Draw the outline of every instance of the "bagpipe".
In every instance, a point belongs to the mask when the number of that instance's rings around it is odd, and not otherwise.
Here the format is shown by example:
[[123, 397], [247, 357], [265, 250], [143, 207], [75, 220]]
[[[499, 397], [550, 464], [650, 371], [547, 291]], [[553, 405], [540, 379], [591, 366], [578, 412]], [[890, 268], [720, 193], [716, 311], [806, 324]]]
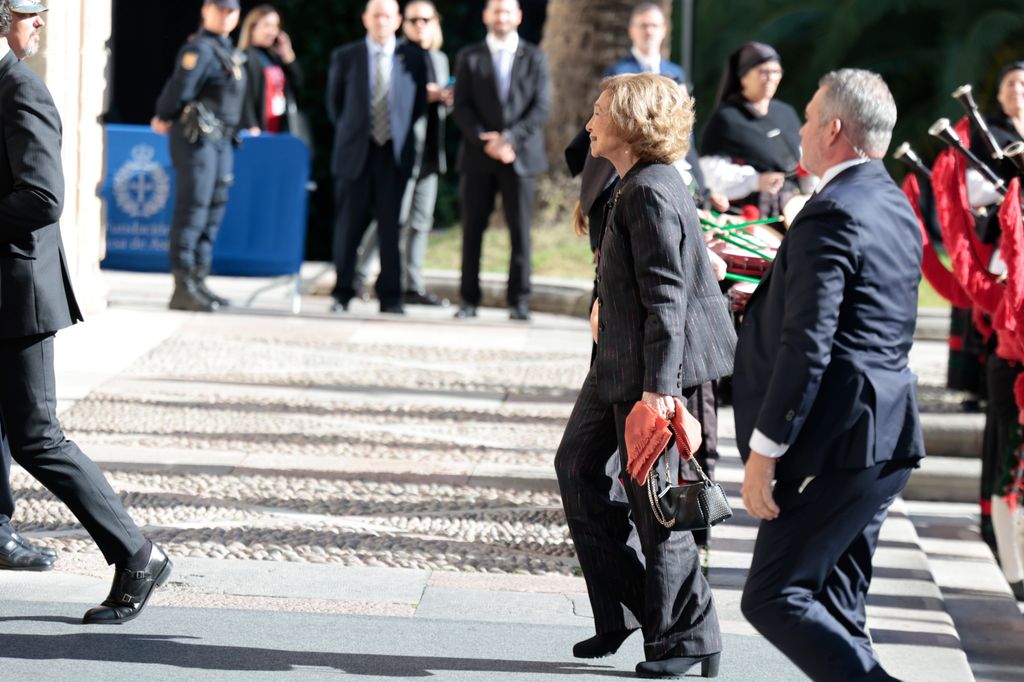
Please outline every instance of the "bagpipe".
[[[943, 141], [947, 147], [938, 155], [930, 170], [907, 143], [901, 144], [892, 157], [914, 170], [904, 179], [903, 188], [917, 215], [924, 245], [922, 272], [929, 284], [955, 307], [972, 309], [975, 323], [984, 335], [996, 334], [996, 355], [1010, 362], [1024, 362], [1024, 224], [1021, 217], [1021, 178], [1024, 174], [1024, 142], [1015, 142], [1001, 148], [978, 109], [969, 84], [956, 89], [951, 95], [965, 108], [966, 114], [956, 125], [941, 117], [928, 130], [929, 134]], [[930, 186], [942, 242], [949, 258], [949, 265], [942, 261], [928, 232], [921, 210], [922, 188], [918, 177]], [[972, 168], [995, 189], [996, 202], [988, 207], [972, 207], [968, 197], [967, 170]], [[998, 221], [998, 234], [993, 243], [985, 243], [978, 234], [977, 225], [990, 220]], [[1020, 420], [1024, 424], [1024, 374], [1013, 387]], [[1000, 175], [984, 159], [985, 155], [997, 163], [1008, 159], [1017, 173]], [[972, 149], [970, 142], [972, 128], [984, 149]], [[954, 349], [951, 338], [951, 356]]]

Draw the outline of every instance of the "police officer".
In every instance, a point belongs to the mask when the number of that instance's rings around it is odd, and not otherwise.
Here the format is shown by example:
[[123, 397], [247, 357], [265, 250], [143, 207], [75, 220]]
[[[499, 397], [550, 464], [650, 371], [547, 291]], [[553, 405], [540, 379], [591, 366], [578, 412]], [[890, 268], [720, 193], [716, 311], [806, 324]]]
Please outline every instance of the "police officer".
[[204, 0], [201, 29], [181, 48], [175, 70], [159, 97], [151, 127], [160, 134], [169, 134], [171, 159], [177, 175], [176, 201], [170, 233], [170, 260], [176, 286], [169, 304], [170, 309], [209, 312], [230, 303], [209, 290], [205, 283], [211, 265], [214, 241], [225, 212], [228, 193], [233, 177], [233, 139], [240, 120], [245, 90], [244, 55], [234, 48], [228, 36], [238, 26], [240, 11], [238, 0]]

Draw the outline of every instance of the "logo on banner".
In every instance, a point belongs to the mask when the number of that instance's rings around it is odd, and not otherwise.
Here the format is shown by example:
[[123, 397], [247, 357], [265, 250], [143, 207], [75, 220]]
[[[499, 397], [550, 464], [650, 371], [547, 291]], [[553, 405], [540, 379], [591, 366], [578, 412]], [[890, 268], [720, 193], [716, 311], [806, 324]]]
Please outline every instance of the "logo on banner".
[[154, 161], [155, 149], [149, 145], [141, 144], [134, 147], [131, 152], [131, 159], [120, 167], [114, 177], [114, 195], [117, 206], [127, 215], [134, 218], [149, 218], [161, 212], [167, 204], [170, 192], [170, 179], [162, 166]]

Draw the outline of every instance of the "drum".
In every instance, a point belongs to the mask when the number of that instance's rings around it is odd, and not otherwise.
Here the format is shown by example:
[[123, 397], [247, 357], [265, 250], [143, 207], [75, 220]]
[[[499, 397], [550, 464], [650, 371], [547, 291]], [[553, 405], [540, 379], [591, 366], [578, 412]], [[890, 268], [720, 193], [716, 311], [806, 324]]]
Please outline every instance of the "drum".
[[769, 269], [772, 261], [763, 258], [751, 252], [730, 244], [727, 244], [715, 250], [726, 263], [730, 272], [740, 275], [758, 278], [762, 277]]
[[754, 283], [740, 282], [733, 285], [728, 291], [728, 296], [730, 304], [730, 309], [737, 318], [743, 313], [748, 302], [757, 285]]

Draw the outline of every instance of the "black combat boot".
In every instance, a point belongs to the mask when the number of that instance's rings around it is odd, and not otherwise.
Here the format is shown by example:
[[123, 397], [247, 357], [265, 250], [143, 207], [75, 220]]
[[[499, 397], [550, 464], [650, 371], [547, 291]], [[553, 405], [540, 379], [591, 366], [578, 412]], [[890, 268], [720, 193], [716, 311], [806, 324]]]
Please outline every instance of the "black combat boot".
[[196, 289], [200, 296], [209, 300], [221, 307], [227, 307], [231, 305], [230, 300], [217, 295], [208, 288], [205, 281], [210, 273], [210, 264], [204, 265], [196, 265], [193, 271], [193, 279]]
[[169, 309], [196, 312], [213, 312], [217, 310], [218, 304], [204, 297], [197, 291], [196, 286], [190, 271], [175, 269], [173, 273], [175, 284], [175, 289], [169, 304]]

